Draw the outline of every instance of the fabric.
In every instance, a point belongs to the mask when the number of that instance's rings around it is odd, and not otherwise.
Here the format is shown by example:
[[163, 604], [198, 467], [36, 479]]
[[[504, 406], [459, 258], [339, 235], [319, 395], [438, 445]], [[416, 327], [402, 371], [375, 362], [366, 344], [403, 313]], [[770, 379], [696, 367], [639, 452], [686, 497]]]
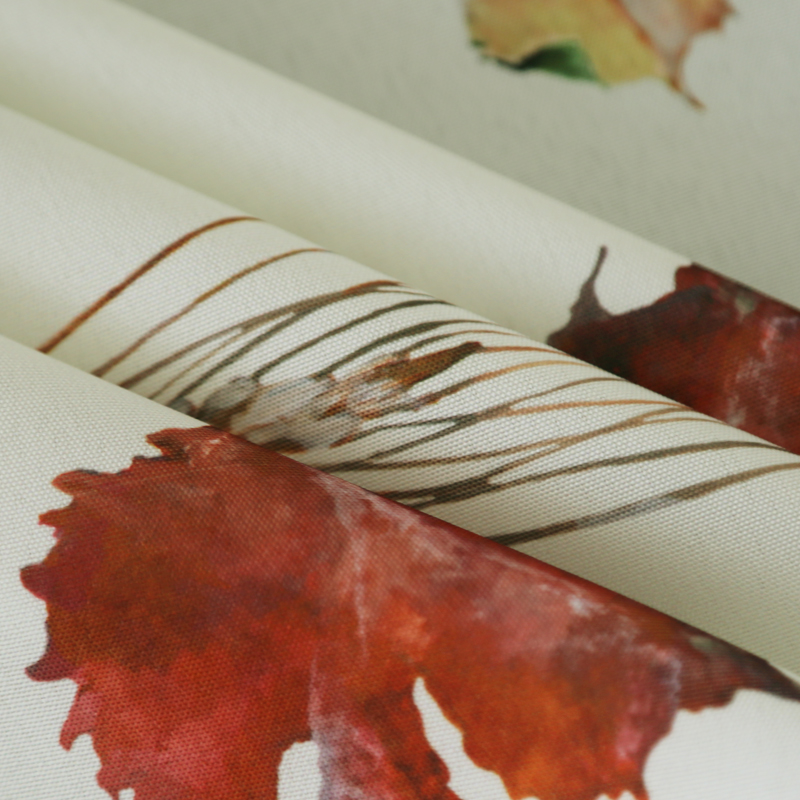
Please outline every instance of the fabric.
[[567, 321], [569, 307], [604, 244], [611, 254], [604, 279], [616, 278], [613, 293], [618, 311], [648, 303], [672, 287], [672, 272], [686, 260], [319, 95], [110, 0], [6, 0], [0, 10], [0, 102], [63, 131], [393, 277], [540, 340]]
[[[796, 798], [800, 784], [800, 708], [798, 627], [800, 623], [798, 310], [735, 280], [603, 223], [111, 0], [8, 0], [0, 6], [0, 170], [4, 226], [0, 241], [0, 357], [4, 368], [0, 432], [6, 468], [0, 475], [0, 638], [0, 772], [10, 797], [199, 800], [266, 798], [500, 800]], [[471, 0], [466, 18], [485, 55], [510, 64], [604, 82], [609, 96], [634, 75], [660, 79], [693, 114], [694, 80], [683, 72], [689, 45], [728, 25], [729, 7], [719, 0], [599, 2], [590, 20], [577, 0]], [[230, 30], [252, 18], [236, 2]]]
[[[411, 3], [401, 0], [168, 0], [124, 0], [128, 3], [301, 83], [578, 208], [795, 305], [800, 304], [800, 275], [796, 267], [796, 222], [800, 205], [800, 171], [793, 134], [800, 125], [800, 91], [792, 77], [800, 72], [800, 14], [794, 0], [650, 0], [546, 2], [539, 0], [462, 0]], [[590, 40], [595, 8], [624, 8], [628, 29], [660, 44], [663, 51], [678, 50], [679, 83], [702, 107], [694, 105], [651, 69], [644, 77], [620, 82], [569, 56], [579, 34]], [[536, 51], [531, 37], [522, 43], [527, 58], [511, 63], [491, 58], [489, 47], [471, 43], [487, 33], [470, 24], [470, 11], [499, 6], [511, 31], [523, 29], [525, 15], [547, 6], [576, 9], [566, 35], [545, 27], [549, 46]], [[601, 29], [596, 36], [601, 54], [626, 60], [631, 48]], [[489, 38], [497, 53], [502, 42]]]
[[[9, 229], [0, 246], [5, 277], [1, 333], [146, 396], [479, 533], [497, 539], [775, 659], [789, 668], [800, 668], [800, 649], [791, 633], [800, 622], [796, 517], [800, 458], [534, 342], [284, 232], [58, 134], [10, 112], [4, 112], [2, 170]], [[770, 529], [754, 553], [753, 530]], [[26, 313], [34, 297], [42, 314]]]
[[2, 485], [2, 714], [0, 718], [4, 794], [17, 798], [189, 797], [216, 798], [338, 796], [483, 798], [632, 796], [681, 797], [701, 785], [709, 797], [752, 796], [766, 787], [774, 797], [790, 797], [800, 778], [792, 746], [800, 733], [800, 687], [767, 663], [671, 619], [543, 564], [209, 427], [3, 339], [4, 389], [0, 409], [3, 454], [12, 454]]

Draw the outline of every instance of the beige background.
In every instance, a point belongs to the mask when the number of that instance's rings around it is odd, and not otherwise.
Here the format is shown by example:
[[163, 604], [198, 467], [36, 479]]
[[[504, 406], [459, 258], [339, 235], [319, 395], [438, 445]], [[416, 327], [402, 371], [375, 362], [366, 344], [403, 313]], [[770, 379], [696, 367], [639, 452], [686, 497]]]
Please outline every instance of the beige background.
[[800, 270], [796, 269], [798, 213], [800, 206], [800, 158], [797, 144], [800, 120], [800, 12], [794, 0], [731, 0], [738, 13], [727, 22], [723, 33], [701, 36], [687, 61], [687, 84], [707, 107], [701, 113], [654, 80], [607, 89], [540, 73], [515, 73], [482, 60], [469, 44], [459, 0], [125, 0], [132, 5], [168, 20], [275, 70], [673, 250], [800, 305]]
[[541, 341], [567, 321], [570, 307], [604, 244], [611, 250], [597, 290], [605, 306], [616, 312], [649, 303], [673, 287], [674, 269], [686, 259], [313, 90], [126, 5], [108, 0], [4, 0], [0, 5], [0, 102], [123, 158], [427, 292]]

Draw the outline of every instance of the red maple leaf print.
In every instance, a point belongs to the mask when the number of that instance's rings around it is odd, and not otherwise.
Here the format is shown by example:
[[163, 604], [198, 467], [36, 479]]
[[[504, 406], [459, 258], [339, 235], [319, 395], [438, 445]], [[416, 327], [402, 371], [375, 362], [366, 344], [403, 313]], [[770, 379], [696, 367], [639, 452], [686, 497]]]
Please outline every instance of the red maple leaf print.
[[666, 294], [651, 305], [612, 316], [597, 300], [594, 287], [603, 258], [583, 287], [567, 325], [550, 336], [547, 343], [585, 361], [787, 449], [800, 455], [800, 311], [696, 265], [681, 267], [675, 273], [675, 291]]
[[465, 751], [477, 765], [500, 776], [513, 799], [592, 800], [604, 792], [614, 799], [626, 790], [644, 799], [643, 767], [654, 744], [669, 732], [677, 710], [726, 705], [738, 688], [747, 687], [798, 700], [800, 688], [762, 660], [615, 594], [465, 531], [377, 496], [216, 429], [164, 430], [148, 438], [163, 455], [137, 459], [117, 475], [74, 471], [59, 476], [54, 484], [73, 498], [69, 506], [42, 515], [42, 522], [55, 528], [56, 542], [44, 561], [21, 571], [25, 587], [47, 602], [49, 645], [29, 674], [36, 680], [72, 679], [78, 689], [61, 737], [64, 746], [88, 732], [102, 764], [97, 781], [112, 797], [132, 787], [138, 800], [247, 800], [276, 797], [281, 755], [295, 742], [316, 741], [325, 800], [455, 800], [447, 768], [426, 739], [412, 689], [420, 677], [447, 718], [463, 732]]

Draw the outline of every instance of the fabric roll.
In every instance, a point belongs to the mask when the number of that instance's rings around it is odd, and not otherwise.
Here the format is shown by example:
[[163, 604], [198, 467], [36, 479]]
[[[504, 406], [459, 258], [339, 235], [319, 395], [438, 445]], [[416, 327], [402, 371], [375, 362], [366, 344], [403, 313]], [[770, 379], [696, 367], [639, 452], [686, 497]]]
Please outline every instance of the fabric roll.
[[9, 111], [1, 112], [0, 172], [7, 227], [0, 241], [0, 272], [3, 282], [0, 333], [208, 423], [564, 568], [796, 669], [800, 664], [797, 520], [799, 458], [774, 445], [720, 423], [395, 280]]
[[0, 399], [2, 459], [0, 542], [0, 697], [0, 758], [4, 793], [15, 798], [267, 798], [285, 799], [360, 793], [364, 796], [571, 800], [609, 796], [678, 800], [698, 791], [711, 798], [751, 797], [766, 787], [773, 799], [791, 800], [800, 779], [795, 752], [800, 741], [800, 684], [766, 662], [665, 616], [520, 554], [219, 431], [0, 338], [5, 387]]
[[671, 289], [673, 271], [687, 260], [394, 128], [113, 0], [7, 0], [0, 9], [0, 102], [95, 145], [428, 292], [540, 340], [565, 323], [572, 303], [603, 245], [610, 250], [603, 281], [615, 311], [649, 303]]
[[[0, 100], [45, 122], [416, 287], [561, 349], [632, 381], [796, 452], [800, 452], [800, 388], [795, 367], [800, 313], [753, 290], [488, 171], [111, 0], [8, 0], [0, 10]], [[786, 283], [771, 281], [785, 300], [800, 301]], [[764, 275], [761, 269], [748, 273], [757, 283]]]

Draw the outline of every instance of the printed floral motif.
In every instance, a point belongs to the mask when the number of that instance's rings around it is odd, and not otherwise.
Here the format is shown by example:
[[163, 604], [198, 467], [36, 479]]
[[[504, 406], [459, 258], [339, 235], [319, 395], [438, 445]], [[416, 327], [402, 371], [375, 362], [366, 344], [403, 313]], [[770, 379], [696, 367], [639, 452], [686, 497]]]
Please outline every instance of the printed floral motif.
[[55, 529], [56, 542], [43, 562], [22, 570], [23, 585], [47, 603], [49, 644], [43, 657], [28, 670], [35, 680], [72, 679], [78, 688], [60, 740], [67, 749], [82, 734], [90, 734], [102, 766], [97, 781], [112, 797], [132, 787], [138, 800], [246, 800], [275, 798], [281, 756], [293, 743], [312, 740], [318, 745], [324, 798], [455, 800], [447, 768], [427, 741], [412, 689], [420, 678], [447, 718], [463, 732], [465, 751], [475, 764], [500, 776], [513, 800], [593, 800], [603, 793], [614, 799], [626, 791], [645, 800], [644, 765], [653, 746], [669, 732], [677, 710], [725, 706], [740, 687], [760, 690], [797, 701], [800, 688], [761, 659], [582, 580], [213, 428], [163, 430], [147, 438], [162, 451], [161, 457], [138, 457], [118, 474], [77, 471], [61, 474], [54, 482], [73, 502], [40, 518]]
[[695, 102], [685, 89], [682, 73], [683, 62], [694, 38], [698, 35], [718, 28], [732, 11], [726, 0], [467, 0], [466, 6], [471, 36], [486, 55], [518, 69], [538, 68], [557, 72], [570, 77], [587, 78], [610, 84], [647, 77], [660, 78]]
[[549, 344], [590, 363], [799, 454], [800, 452], [800, 311], [714, 273], [698, 264], [678, 268], [675, 275], [675, 289], [649, 306], [612, 316], [597, 300], [595, 286], [604, 258], [603, 253], [573, 306], [569, 323], [547, 339]]

